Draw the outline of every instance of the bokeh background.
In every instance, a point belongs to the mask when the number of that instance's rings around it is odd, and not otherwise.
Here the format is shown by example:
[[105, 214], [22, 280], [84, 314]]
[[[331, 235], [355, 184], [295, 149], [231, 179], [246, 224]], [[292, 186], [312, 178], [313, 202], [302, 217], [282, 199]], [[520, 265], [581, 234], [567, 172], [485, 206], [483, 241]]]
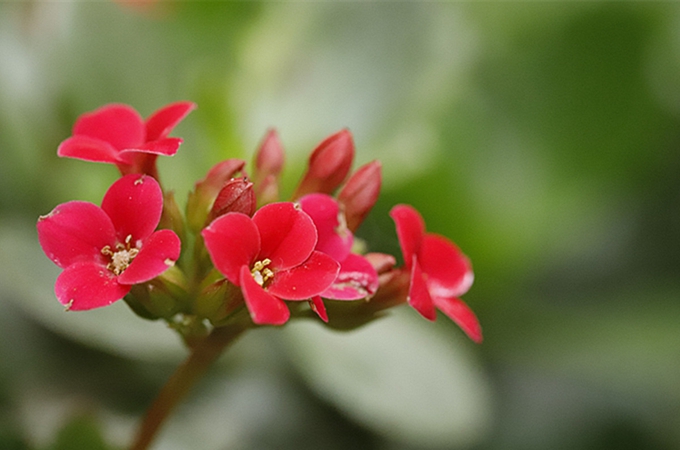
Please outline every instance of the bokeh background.
[[154, 2], [146, 4], [0, 1], [0, 449], [105, 449], [125, 447], [141, 414], [186, 352], [170, 329], [134, 316], [123, 302], [87, 313], [64, 313], [51, 291], [58, 269], [40, 252], [35, 231], [36, 218], [62, 202], [78, 198], [98, 203], [117, 173], [114, 167], [56, 158], [56, 149], [80, 114], [111, 102], [129, 103], [146, 116], [172, 100], [193, 100], [200, 106], [173, 133], [185, 140], [176, 157], [160, 160], [161, 177], [181, 200], [208, 168], [227, 156], [249, 159], [268, 127], [277, 127], [287, 152], [284, 192], [291, 192], [311, 149], [326, 136], [346, 126], [354, 133], [359, 164], [380, 157], [384, 168], [384, 194], [360, 232], [372, 250], [399, 252], [388, 210], [400, 201], [415, 205], [424, 215], [429, 229], [449, 236], [473, 259], [477, 281], [465, 298], [483, 322], [485, 342], [475, 346], [444, 316], [432, 325], [404, 306], [387, 318], [350, 333], [332, 333], [312, 321], [250, 332], [224, 356], [173, 417], [154, 448], [161, 450], [294, 449], [678, 449], [680, 440], [680, 7], [672, 3], [342, 3]]

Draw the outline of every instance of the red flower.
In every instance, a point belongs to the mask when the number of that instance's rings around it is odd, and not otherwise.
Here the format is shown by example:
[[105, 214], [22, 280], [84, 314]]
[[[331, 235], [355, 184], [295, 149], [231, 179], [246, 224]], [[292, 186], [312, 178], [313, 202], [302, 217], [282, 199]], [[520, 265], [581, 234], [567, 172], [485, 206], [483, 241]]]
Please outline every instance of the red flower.
[[375, 293], [378, 287], [378, 276], [372, 265], [362, 256], [351, 253], [354, 238], [352, 233], [347, 227], [344, 221], [344, 215], [340, 210], [338, 202], [329, 195], [316, 193], [304, 196], [299, 201], [303, 211], [311, 217], [318, 231], [318, 241], [315, 249], [330, 256], [340, 264], [340, 271], [336, 279], [328, 289], [320, 294], [324, 298], [340, 300], [355, 300], [370, 297]]
[[389, 214], [395, 222], [399, 241], [402, 251], [406, 268], [411, 273], [408, 301], [421, 315], [430, 320], [435, 320], [436, 316], [435, 307], [444, 313], [460, 326], [473, 341], [482, 342], [482, 331], [476, 316], [466, 304], [458, 297], [468, 291], [474, 278], [469, 260], [456, 246], [443, 236], [431, 233], [425, 233], [425, 224], [419, 213], [413, 208], [407, 205], [396, 205]]
[[58, 149], [58, 155], [90, 161], [116, 164], [122, 174], [137, 173], [145, 173], [157, 178], [155, 162], [158, 155], [173, 156], [183, 141], [179, 138], [169, 138], [168, 135], [179, 122], [197, 106], [191, 102], [176, 102], [163, 107], [151, 115], [146, 121], [131, 106], [120, 104], [111, 104], [80, 116], [74, 125], [73, 136], [62, 142]]
[[55, 289], [58, 300], [70, 310], [86, 310], [108, 305], [125, 296], [133, 285], [151, 280], [173, 265], [180, 253], [180, 240], [172, 230], [154, 231], [159, 222], [163, 206], [162, 191], [157, 181], [150, 177], [131, 174], [121, 178], [112, 185], [104, 196], [101, 208], [89, 202], [73, 201], [59, 205], [48, 215], [40, 217], [37, 225], [39, 240], [45, 254], [56, 264], [64, 270], [57, 279]]
[[245, 302], [255, 323], [278, 325], [286, 322], [291, 314], [282, 299], [291, 300], [307, 300], [328, 288], [335, 279], [339, 271], [338, 263], [324, 253], [314, 250], [317, 242], [317, 231], [310, 217], [291, 202], [267, 204], [254, 214], [252, 219], [245, 214], [234, 212], [220, 216], [202, 231], [206, 247], [216, 268], [232, 283], [241, 287]]

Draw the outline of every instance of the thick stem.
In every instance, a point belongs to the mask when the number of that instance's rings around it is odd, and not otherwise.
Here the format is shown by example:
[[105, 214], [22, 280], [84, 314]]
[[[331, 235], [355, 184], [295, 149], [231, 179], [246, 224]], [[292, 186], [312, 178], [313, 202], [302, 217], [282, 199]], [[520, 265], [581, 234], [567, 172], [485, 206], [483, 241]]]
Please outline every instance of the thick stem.
[[226, 346], [233, 342], [246, 329], [238, 324], [214, 329], [204, 340], [195, 346], [187, 360], [179, 366], [163, 387], [153, 403], [147, 411], [141, 423], [134, 441], [130, 450], [147, 450], [166, 419], [178, 404], [189, 392], [192, 387], [206, 372], [211, 365], [222, 353]]

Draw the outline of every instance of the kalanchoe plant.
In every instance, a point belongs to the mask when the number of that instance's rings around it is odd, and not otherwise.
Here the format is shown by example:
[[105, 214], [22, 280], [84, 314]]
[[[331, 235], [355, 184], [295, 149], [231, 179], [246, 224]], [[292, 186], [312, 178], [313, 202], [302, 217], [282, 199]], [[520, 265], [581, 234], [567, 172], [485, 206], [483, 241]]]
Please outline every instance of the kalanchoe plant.
[[190, 193], [183, 213], [171, 192], [162, 192], [155, 163], [157, 155], [173, 156], [182, 141], [167, 135], [196, 106], [190, 102], [176, 102], [158, 110], [145, 121], [128, 105], [112, 104], [78, 118], [72, 136], [59, 145], [58, 155], [115, 164], [123, 176], [106, 191], [101, 207], [82, 201], [66, 202], [38, 220], [39, 241], [48, 258], [64, 270], [55, 283], [56, 298], [69, 310], [84, 310], [106, 306], [122, 298], [137, 314], [148, 319], [165, 321], [178, 332], [192, 352], [185, 363], [177, 369], [143, 419], [132, 449], [147, 449], [162, 423], [188, 390], [225, 348], [246, 330], [265, 325], [281, 325], [295, 318], [315, 318], [336, 329], [354, 329], [384, 315], [388, 309], [407, 302], [428, 320], [435, 320], [437, 308], [456, 322], [475, 343], [482, 340], [481, 329], [474, 313], [459, 297], [469, 289], [474, 278], [469, 259], [446, 237], [425, 232], [424, 220], [413, 207], [398, 204], [391, 212], [405, 265], [397, 268], [395, 256], [381, 253], [361, 253], [371, 242], [358, 242], [354, 234], [379, 198], [382, 165], [377, 161], [369, 162], [350, 175], [355, 150], [351, 133], [344, 129], [323, 140], [310, 155], [308, 167], [290, 200], [279, 198], [279, 178], [284, 162], [283, 148], [275, 131], [268, 131], [254, 158], [253, 179], [247, 176], [245, 161], [230, 158], [215, 165]]

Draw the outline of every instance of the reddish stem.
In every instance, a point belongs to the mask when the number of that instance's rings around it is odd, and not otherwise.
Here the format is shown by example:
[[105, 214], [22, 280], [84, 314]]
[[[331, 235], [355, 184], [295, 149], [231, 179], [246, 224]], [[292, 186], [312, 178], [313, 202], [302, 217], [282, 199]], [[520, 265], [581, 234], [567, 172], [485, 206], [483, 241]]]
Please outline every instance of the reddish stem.
[[145, 415], [139, 427], [134, 441], [130, 450], [147, 450], [164, 422], [179, 403], [189, 392], [195, 383], [203, 376], [214, 361], [221, 355], [225, 348], [237, 338], [246, 328], [236, 325], [216, 328], [202, 341], [195, 346], [187, 360], [179, 366], [163, 387]]

